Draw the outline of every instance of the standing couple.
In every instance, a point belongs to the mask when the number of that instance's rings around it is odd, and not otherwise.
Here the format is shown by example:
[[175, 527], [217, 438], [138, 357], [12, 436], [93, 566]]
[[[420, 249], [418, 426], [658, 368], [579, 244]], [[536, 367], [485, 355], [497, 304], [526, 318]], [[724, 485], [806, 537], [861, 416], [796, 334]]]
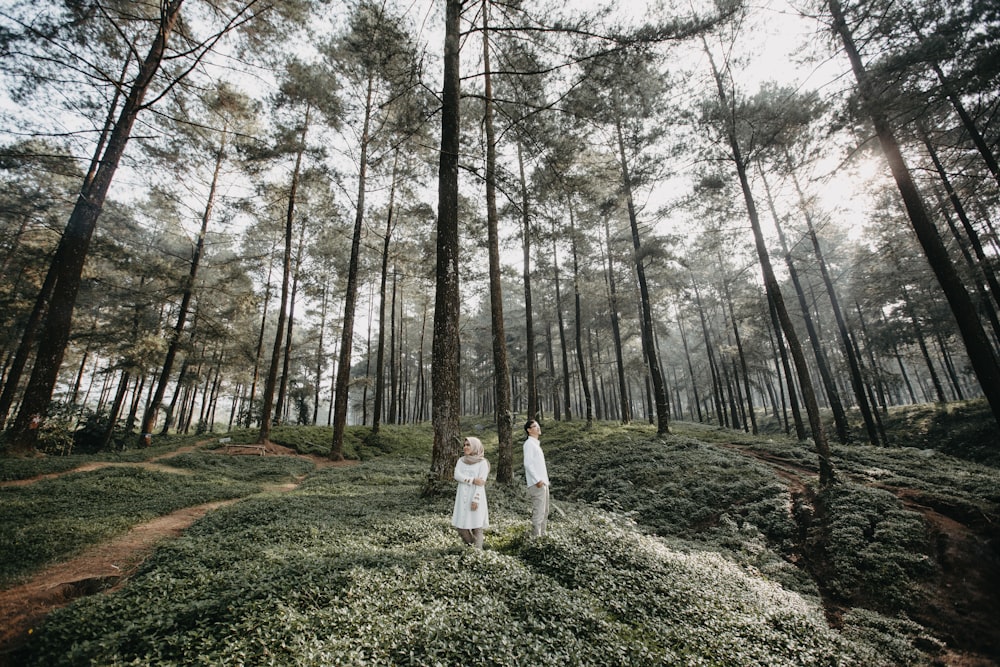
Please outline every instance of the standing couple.
[[[456, 463], [454, 478], [458, 483], [452, 522], [465, 544], [481, 549], [483, 545], [484, 531], [489, 525], [487, 500], [484, 486], [490, 470], [490, 464], [485, 458], [483, 445], [478, 438], [469, 437], [464, 440], [464, 454]], [[536, 420], [530, 420], [523, 426], [527, 437], [523, 446], [523, 458], [527, 490], [532, 506], [532, 537], [545, 536], [549, 508], [550, 487], [544, 456], [540, 444], [541, 427]]]

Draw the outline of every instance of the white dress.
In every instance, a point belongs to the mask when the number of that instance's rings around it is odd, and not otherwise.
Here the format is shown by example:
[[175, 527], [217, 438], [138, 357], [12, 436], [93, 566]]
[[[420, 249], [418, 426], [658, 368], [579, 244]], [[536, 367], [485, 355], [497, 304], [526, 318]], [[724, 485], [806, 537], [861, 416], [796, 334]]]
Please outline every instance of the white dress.
[[[455, 468], [454, 478], [458, 483], [452, 520], [452, 524], [455, 528], [464, 529], [489, 528], [488, 506], [485, 486], [478, 486], [471, 482], [476, 478], [487, 479], [489, 472], [489, 464], [485, 459], [473, 465], [465, 464], [460, 457]], [[474, 512], [471, 508], [471, 504], [474, 500], [478, 503], [478, 508]]]

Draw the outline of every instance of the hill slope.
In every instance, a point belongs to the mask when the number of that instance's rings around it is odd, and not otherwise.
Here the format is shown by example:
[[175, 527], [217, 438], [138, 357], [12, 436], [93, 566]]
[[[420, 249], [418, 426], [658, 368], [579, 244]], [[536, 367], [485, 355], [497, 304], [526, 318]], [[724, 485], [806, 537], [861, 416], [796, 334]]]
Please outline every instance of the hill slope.
[[[918, 479], [910, 451], [888, 450], [838, 460], [845, 482], [834, 496], [816, 497], [804, 446], [679, 425], [680, 434], [660, 440], [648, 428], [600, 426], [588, 433], [572, 425], [551, 425], [543, 438], [555, 487], [556, 506], [548, 539], [525, 541], [527, 507], [520, 488], [490, 487], [492, 523], [485, 552], [465, 550], [449, 526], [451, 495], [421, 499], [427, 433], [399, 428], [360, 466], [315, 470], [291, 492], [259, 494], [211, 513], [177, 539], [161, 547], [118, 592], [85, 598], [51, 615], [17, 659], [19, 664], [463, 664], [607, 664], [846, 665], [994, 664], [996, 655], [972, 655], [971, 647], [933, 627], [904, 619], [935, 599], [927, 593], [941, 577], [942, 563], [922, 514], [904, 505], [886, 483], [906, 477], [925, 499], [942, 497], [947, 486], [953, 505], [996, 515], [996, 471], [947, 458], [924, 464], [926, 479]], [[225, 476], [228, 457], [216, 452], [197, 452], [197, 466]]]

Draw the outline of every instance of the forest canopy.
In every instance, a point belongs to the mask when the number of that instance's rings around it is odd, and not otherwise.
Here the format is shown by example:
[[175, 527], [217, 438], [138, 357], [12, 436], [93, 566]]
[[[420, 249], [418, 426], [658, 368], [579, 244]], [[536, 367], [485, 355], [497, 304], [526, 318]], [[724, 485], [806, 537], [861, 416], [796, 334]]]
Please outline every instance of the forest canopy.
[[433, 474], [446, 478], [457, 451], [458, 416], [487, 415], [498, 424], [501, 481], [510, 481], [510, 443], [523, 419], [649, 421], [664, 435], [678, 419], [745, 431], [778, 430], [812, 442], [825, 484], [834, 479], [827, 442], [891, 445], [883, 421], [892, 406], [981, 399], [1000, 423], [997, 155], [998, 13], [988, 3], [923, 0], [875, 6], [856, 2], [652, 4], [643, 11], [587, 3], [393, 2], [296, 0], [18, 1], [0, 8], [0, 227], [0, 380], [0, 422], [5, 453], [93, 451], [147, 444], [160, 433], [257, 428], [263, 444], [276, 424], [332, 425], [331, 458], [342, 457], [345, 425], [435, 423]]

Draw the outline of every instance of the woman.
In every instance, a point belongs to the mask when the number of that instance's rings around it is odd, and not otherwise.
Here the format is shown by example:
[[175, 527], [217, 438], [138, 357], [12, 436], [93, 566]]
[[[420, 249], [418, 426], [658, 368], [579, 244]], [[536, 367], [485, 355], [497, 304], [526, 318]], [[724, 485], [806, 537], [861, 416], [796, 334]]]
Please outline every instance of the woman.
[[454, 477], [458, 484], [452, 520], [452, 524], [458, 531], [466, 545], [473, 545], [479, 549], [483, 549], [484, 529], [489, 527], [488, 516], [488, 507], [485, 489], [485, 485], [490, 469], [490, 464], [484, 457], [484, 446], [478, 438], [469, 437], [464, 440], [464, 455], [457, 461], [454, 473]]

